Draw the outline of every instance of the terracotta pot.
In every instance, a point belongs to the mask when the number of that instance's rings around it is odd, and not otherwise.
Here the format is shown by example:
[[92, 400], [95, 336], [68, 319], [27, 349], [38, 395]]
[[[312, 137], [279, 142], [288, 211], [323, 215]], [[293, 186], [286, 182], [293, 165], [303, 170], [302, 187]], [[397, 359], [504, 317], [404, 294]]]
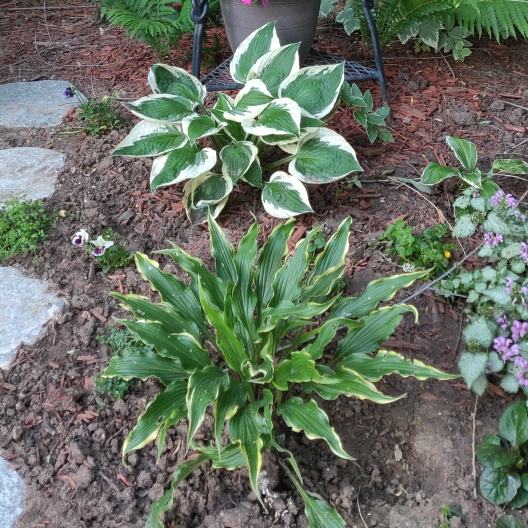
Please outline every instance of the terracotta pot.
[[237, 49], [240, 43], [255, 30], [272, 21], [277, 21], [276, 27], [281, 45], [302, 42], [299, 50], [301, 63], [304, 61], [310, 50], [315, 34], [321, 0], [269, 0], [266, 8], [260, 0], [256, 3], [247, 5], [240, 0], [220, 0], [227, 37], [233, 51]]

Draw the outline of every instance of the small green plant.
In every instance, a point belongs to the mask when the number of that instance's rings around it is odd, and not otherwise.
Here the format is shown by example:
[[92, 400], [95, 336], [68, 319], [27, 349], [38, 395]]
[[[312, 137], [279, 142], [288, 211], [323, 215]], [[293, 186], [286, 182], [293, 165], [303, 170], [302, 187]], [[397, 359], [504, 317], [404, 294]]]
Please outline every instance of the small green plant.
[[90, 135], [95, 136], [100, 136], [114, 129], [122, 128], [126, 123], [122, 115], [113, 108], [113, 99], [119, 95], [117, 91], [110, 97], [105, 95], [100, 102], [96, 102], [93, 98], [86, 99], [80, 97], [76, 88], [72, 87], [68, 87], [64, 92], [65, 97], [69, 98], [76, 97], [78, 101], [78, 108], [77, 119], [83, 122], [83, 126], [77, 132], [85, 132]]
[[[101, 12], [101, 17], [106, 17], [111, 25], [123, 27], [126, 31], [128, 37], [149, 44], [157, 54], [165, 54], [170, 51], [170, 47], [178, 44], [180, 37], [186, 33], [192, 32], [194, 25], [190, 17], [192, 4], [192, 0], [186, 0], [176, 3], [171, 0], [103, 0]], [[219, 0], [209, 0], [209, 11], [217, 11], [219, 7]]]
[[528, 422], [526, 402], [517, 402], [506, 409], [499, 422], [499, 435], [488, 435], [476, 450], [477, 457], [484, 466], [484, 470], [480, 478], [480, 489], [484, 497], [492, 503], [497, 505], [509, 503], [512, 507], [519, 508], [528, 504]]
[[394, 255], [398, 257], [398, 264], [405, 267], [405, 271], [414, 271], [414, 269], [432, 269], [428, 276], [447, 269], [452, 252], [456, 251], [456, 246], [452, 243], [441, 242], [449, 229], [448, 224], [437, 224], [431, 228], [425, 229], [422, 234], [412, 235], [412, 226], [406, 226], [404, 221], [400, 219], [388, 227], [385, 233], [379, 236], [380, 241], [387, 241], [386, 251], [387, 255]]
[[[326, 127], [326, 122], [339, 106], [341, 100], [357, 106], [370, 136], [381, 133], [388, 107], [372, 112], [372, 97], [368, 92], [363, 97], [356, 87], [350, 87], [344, 80], [344, 64], [299, 67], [298, 43], [280, 47], [274, 23], [269, 23], [253, 33], [238, 47], [231, 62], [230, 71], [234, 80], [245, 85], [234, 99], [220, 92], [214, 108], [205, 108], [206, 87], [184, 70], [163, 64], [151, 66], [148, 81], [154, 94], [123, 105], [135, 115], [143, 119], [117, 147], [113, 154], [117, 156], [146, 157], [155, 156], [150, 176], [151, 190], [185, 181], [183, 202], [191, 223], [205, 223], [210, 212], [215, 219], [225, 205], [234, 186], [243, 181], [262, 190], [262, 201], [266, 212], [278, 218], [288, 218], [312, 211], [304, 184], [325, 184], [341, 179], [356, 171], [362, 171], [354, 150], [342, 136]], [[287, 165], [288, 171], [276, 170]], [[263, 174], [269, 176], [268, 182], [263, 180]]]
[[[158, 436], [158, 452], [160, 456], [168, 428], [184, 419], [188, 420], [187, 452], [192, 448], [197, 452], [175, 470], [171, 487], [164, 496], [152, 505], [148, 526], [161, 528], [159, 515], [171, 508], [175, 487], [197, 467], [210, 460], [215, 468], [234, 469], [247, 466], [252, 489], [262, 503], [258, 482], [264, 451], [271, 448], [277, 451], [281, 465], [304, 500], [309, 527], [344, 528], [342, 517], [321, 498], [314, 496], [304, 489], [302, 477], [293, 455], [282, 444], [277, 430], [304, 431], [308, 438], [325, 440], [335, 455], [351, 460], [313, 393], [324, 400], [333, 400], [342, 395], [388, 404], [400, 398], [383, 395], [374, 384], [385, 375], [397, 373], [418, 378], [451, 379], [455, 377], [416, 361], [412, 362], [393, 351], [377, 351], [380, 344], [390, 336], [407, 311], [417, 315], [416, 309], [409, 305], [377, 306], [380, 302], [390, 300], [399, 288], [407, 286], [424, 273], [400, 275], [371, 282], [360, 297], [342, 297], [338, 285], [346, 267], [350, 219], [345, 219], [311, 265], [308, 247], [319, 231], [312, 230], [297, 244], [295, 254], [289, 255], [288, 242], [295, 226], [292, 220], [274, 229], [259, 253], [257, 248], [258, 224], [252, 225], [235, 252], [214, 220], [209, 216], [211, 252], [216, 264], [216, 273], [178, 247], [156, 252], [174, 259], [191, 278], [189, 285], [160, 270], [157, 262], [137, 252], [135, 257], [138, 270], [160, 296], [161, 302], [153, 304], [145, 296], [113, 294], [137, 320], [121, 320], [140, 340], [155, 347], [155, 352], [127, 354], [124, 358], [113, 358], [102, 376], [127, 379], [157, 377], [166, 388], [151, 402], [124, 443], [123, 457]], [[214, 439], [206, 445], [195, 437], [209, 407], [215, 419]]]
[[5, 260], [10, 257], [21, 253], [25, 253], [35, 250], [39, 242], [48, 238], [44, 230], [52, 224], [52, 219], [45, 214], [41, 200], [31, 201], [24, 201], [16, 199], [7, 201], [2, 209], [0, 209], [0, 262]]
[[95, 258], [98, 266], [105, 274], [112, 269], [123, 268], [127, 266], [133, 257], [133, 253], [126, 250], [123, 245], [119, 243], [115, 243], [119, 236], [109, 228], [105, 228], [103, 235], [99, 235], [96, 240], [90, 240], [89, 234], [83, 229], [77, 232], [72, 239], [72, 243], [77, 246], [82, 246], [86, 244], [87, 249]]
[[498, 519], [497, 522], [496, 528], [528, 528], [528, 524], [524, 521], [516, 516], [512, 515], [504, 515]]
[[[112, 328], [108, 336], [97, 336], [100, 342], [109, 346], [112, 357], [125, 358], [128, 354], [135, 355], [152, 352], [154, 347], [146, 345], [132, 334], [128, 329], [122, 330], [116, 328]], [[121, 398], [130, 392], [133, 382], [116, 377], [110, 377], [97, 376], [94, 381], [97, 389], [99, 392], [112, 395], [115, 398]]]
[[528, 396], [528, 276], [526, 272], [528, 263], [528, 225], [526, 211], [511, 194], [506, 195], [493, 180], [496, 173], [528, 174], [528, 164], [520, 160], [495, 160], [487, 173], [482, 173], [477, 167], [477, 152], [474, 144], [463, 139], [448, 137], [447, 141], [462, 166], [462, 170], [433, 163], [427, 166], [422, 175], [422, 183], [430, 185], [456, 175], [461, 180], [463, 191], [453, 204], [457, 218], [452, 235], [463, 238], [480, 233], [484, 239], [478, 254], [485, 264], [472, 271], [461, 269], [455, 276], [440, 282], [439, 294], [466, 296], [467, 312], [471, 322], [463, 331], [463, 338], [468, 350], [459, 357], [459, 368], [468, 386], [478, 394], [482, 394], [487, 388], [487, 374], [501, 374], [501, 388], [513, 394], [521, 388]]
[[457, 517], [463, 519], [463, 515], [458, 509], [448, 505], [443, 505], [441, 511], [443, 519], [441, 525], [440, 523], [439, 528], [450, 528], [450, 521], [453, 517]]

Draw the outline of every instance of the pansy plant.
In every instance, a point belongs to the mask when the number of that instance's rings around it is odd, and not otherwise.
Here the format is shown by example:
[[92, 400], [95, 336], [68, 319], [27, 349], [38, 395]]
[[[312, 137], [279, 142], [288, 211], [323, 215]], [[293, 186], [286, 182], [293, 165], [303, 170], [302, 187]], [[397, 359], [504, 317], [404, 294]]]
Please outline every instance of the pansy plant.
[[[153, 94], [124, 105], [135, 115], [143, 119], [114, 150], [114, 156], [154, 157], [150, 178], [152, 192], [161, 187], [185, 182], [183, 204], [192, 223], [204, 223], [210, 214], [215, 218], [224, 206], [235, 185], [244, 182], [261, 189], [264, 208], [271, 216], [287, 218], [312, 211], [304, 184], [324, 184], [338, 180], [356, 171], [362, 171], [354, 150], [341, 135], [325, 127], [325, 121], [331, 117], [342, 99], [369, 107], [344, 80], [344, 65], [339, 64], [299, 68], [298, 43], [280, 46], [274, 23], [269, 23], [251, 34], [236, 50], [230, 66], [230, 72], [234, 80], [245, 85], [234, 98], [219, 92], [217, 101], [211, 109], [205, 107], [206, 88], [195, 78], [182, 69], [164, 64], [154, 64], [147, 78]], [[381, 124], [389, 109], [384, 109], [377, 122]], [[276, 156], [282, 152], [287, 157]]]

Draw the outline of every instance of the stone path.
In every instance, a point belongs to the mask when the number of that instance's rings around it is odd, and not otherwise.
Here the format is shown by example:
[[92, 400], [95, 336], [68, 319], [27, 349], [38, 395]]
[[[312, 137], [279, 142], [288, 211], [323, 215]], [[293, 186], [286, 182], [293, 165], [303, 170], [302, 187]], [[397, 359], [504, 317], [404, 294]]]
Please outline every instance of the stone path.
[[[44, 281], [28, 278], [14, 268], [0, 267], [0, 369], [7, 369], [20, 343], [33, 346], [46, 331], [43, 325], [62, 311], [65, 301], [52, 295]], [[70, 108], [77, 106], [77, 99], [69, 99], [64, 96], [64, 90], [72, 85], [65, 81], [37, 81], [0, 85], [0, 127], [37, 127], [48, 128], [60, 125], [64, 116]], [[0, 150], [0, 209], [9, 199], [22, 198], [34, 200], [51, 196], [54, 191], [57, 177], [65, 162], [64, 154], [52, 150], [27, 147]], [[0, 458], [0, 528], [12, 528], [23, 510], [24, 492], [22, 480], [8, 465], [6, 461]]]

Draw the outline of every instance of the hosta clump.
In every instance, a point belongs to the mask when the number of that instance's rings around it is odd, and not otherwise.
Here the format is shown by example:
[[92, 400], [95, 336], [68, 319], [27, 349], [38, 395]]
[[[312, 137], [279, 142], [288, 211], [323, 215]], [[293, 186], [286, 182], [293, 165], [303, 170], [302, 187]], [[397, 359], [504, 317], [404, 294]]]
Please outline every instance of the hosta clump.
[[488, 435], [478, 447], [476, 453], [477, 457], [484, 466], [484, 470], [480, 478], [480, 489], [484, 497], [493, 504], [504, 504], [508, 503], [515, 508], [519, 508], [528, 504], [528, 421], [527, 410], [525, 402], [519, 402], [508, 407], [500, 419], [499, 428], [499, 435]]
[[[141, 296], [113, 294], [137, 319], [120, 321], [144, 342], [155, 347], [153, 352], [131, 352], [122, 357], [114, 357], [103, 375], [108, 377], [139, 378], [157, 377], [165, 387], [163, 391], [151, 402], [124, 443], [123, 456], [155, 439], [159, 434], [158, 451], [160, 455], [168, 428], [186, 418], [188, 425], [186, 448], [196, 452], [175, 470], [171, 487], [164, 496], [153, 504], [148, 526], [162, 527], [158, 516], [170, 508], [175, 487], [196, 468], [208, 460], [213, 467], [233, 470], [246, 465], [252, 488], [260, 501], [258, 481], [264, 451], [272, 447], [278, 452], [281, 464], [304, 500], [310, 527], [344, 527], [343, 519], [324, 501], [304, 489], [300, 472], [293, 455], [278, 441], [276, 428], [303, 431], [309, 439], [324, 439], [335, 454], [346, 459], [353, 459], [344, 449], [326, 414], [314, 398], [314, 394], [325, 400], [333, 400], [342, 395], [388, 404], [400, 398], [383, 395], [374, 385], [382, 376], [394, 373], [419, 378], [449, 379], [454, 378], [418, 361], [411, 362], [393, 351], [378, 350], [379, 345], [390, 336], [406, 312], [417, 313], [411, 305], [377, 306], [380, 302], [390, 300], [399, 288], [409, 286], [422, 272], [372, 281], [360, 297], [341, 297], [338, 287], [345, 269], [350, 219], [345, 220], [312, 263], [309, 248], [319, 229], [311, 230], [290, 255], [288, 241], [295, 225], [291, 220], [275, 229], [259, 252], [257, 248], [258, 225], [254, 224], [240, 242], [236, 253], [210, 215], [211, 253], [215, 260], [216, 273], [209, 271], [199, 259], [190, 256], [177, 246], [158, 252], [175, 260], [191, 279], [188, 287], [174, 276], [161, 271], [157, 262], [137, 252], [135, 261], [141, 274], [159, 294], [160, 302], [154, 303]], [[206, 443], [198, 442], [196, 435], [207, 411], [213, 414], [216, 434]]]
[[[113, 155], [139, 157], [155, 157], [150, 176], [151, 190], [186, 181], [184, 189], [184, 203], [189, 219], [194, 223], [206, 222], [209, 212], [215, 218], [225, 205], [234, 186], [243, 181], [262, 190], [262, 200], [267, 213], [279, 218], [286, 218], [312, 211], [304, 184], [324, 184], [343, 178], [355, 171], [362, 171], [353, 149], [341, 135], [325, 127], [324, 119], [329, 118], [338, 106], [342, 96], [348, 104], [357, 105], [365, 122], [369, 119], [371, 133], [383, 124], [389, 109], [383, 108], [372, 114], [372, 98], [361, 98], [361, 93], [344, 82], [344, 64], [315, 66], [299, 69], [298, 43], [280, 47], [274, 23], [270, 23], [250, 35], [235, 52], [230, 68], [233, 79], [245, 85], [234, 99], [220, 92], [214, 108], [208, 109], [204, 106], [206, 87], [182, 69], [162, 64], [153, 65], [147, 78], [154, 94], [125, 105], [133, 114], [143, 119], [117, 147]], [[262, 167], [263, 162], [275, 146], [289, 155]], [[288, 163], [288, 172], [272, 170]], [[263, 182], [263, 171], [269, 173], [269, 179]]]
[[465, 189], [453, 203], [457, 218], [452, 234], [462, 238], [478, 233], [482, 235], [483, 245], [478, 254], [487, 265], [472, 271], [462, 269], [453, 277], [440, 282], [439, 292], [447, 296], [455, 294], [466, 296], [467, 310], [471, 323], [464, 329], [463, 336], [469, 350], [462, 354], [459, 361], [460, 370], [468, 386], [478, 394], [482, 394], [487, 386], [487, 374], [505, 371], [500, 384], [504, 390], [515, 393], [521, 387], [528, 396], [528, 276], [526, 272], [528, 264], [528, 223], [525, 208], [512, 195], [504, 193], [492, 179], [497, 173], [528, 174], [528, 164], [520, 160], [495, 160], [489, 172], [483, 173], [476, 168], [477, 158], [476, 146], [472, 143], [458, 138], [447, 137], [448, 143], [463, 166], [463, 170], [431, 164], [425, 170], [422, 176], [422, 183], [431, 184], [455, 175], [463, 181]]

